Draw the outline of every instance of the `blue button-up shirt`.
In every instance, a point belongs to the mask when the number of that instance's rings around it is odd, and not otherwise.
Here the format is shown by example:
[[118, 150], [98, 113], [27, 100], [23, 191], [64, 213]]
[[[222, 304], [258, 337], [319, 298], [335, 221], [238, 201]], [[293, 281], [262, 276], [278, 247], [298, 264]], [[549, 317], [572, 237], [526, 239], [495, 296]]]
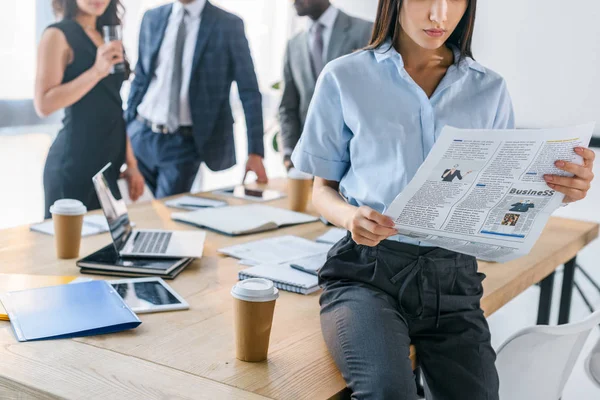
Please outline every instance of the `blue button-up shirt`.
[[[427, 156], [445, 124], [459, 128], [486, 129], [514, 129], [514, 113], [506, 84], [502, 77], [469, 58], [464, 58], [450, 67], [430, 99], [405, 70], [402, 58], [389, 41], [378, 49], [357, 52], [330, 62], [321, 73], [309, 110], [304, 130], [292, 156], [292, 161], [297, 169], [328, 180], [340, 182], [340, 190], [349, 203], [356, 206], [366, 205], [382, 213], [411, 180]], [[413, 240], [399, 237], [396, 239], [418, 244]], [[455, 60], [459, 59], [458, 49], [453, 49]]]

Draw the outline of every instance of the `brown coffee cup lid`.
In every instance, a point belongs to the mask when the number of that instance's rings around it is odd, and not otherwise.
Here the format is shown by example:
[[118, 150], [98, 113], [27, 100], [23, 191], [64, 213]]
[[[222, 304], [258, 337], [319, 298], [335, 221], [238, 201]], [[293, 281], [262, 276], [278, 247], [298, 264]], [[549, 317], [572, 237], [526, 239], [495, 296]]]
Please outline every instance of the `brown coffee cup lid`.
[[270, 280], [261, 278], [252, 278], [241, 281], [234, 285], [231, 291], [232, 296], [238, 299], [251, 302], [267, 302], [272, 301], [278, 298], [278, 290]]
[[60, 215], [75, 216], [84, 214], [87, 212], [87, 208], [85, 206], [81, 201], [72, 199], [62, 199], [56, 201], [50, 208], [50, 213]]

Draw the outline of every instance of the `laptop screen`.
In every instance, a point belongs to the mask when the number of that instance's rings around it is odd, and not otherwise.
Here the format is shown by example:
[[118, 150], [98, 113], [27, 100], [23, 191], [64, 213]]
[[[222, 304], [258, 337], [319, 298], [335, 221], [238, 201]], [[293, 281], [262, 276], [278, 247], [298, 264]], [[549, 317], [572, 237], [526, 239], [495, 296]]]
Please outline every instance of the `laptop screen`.
[[126, 243], [131, 233], [132, 229], [128, 215], [125, 202], [122, 198], [116, 179], [110, 179], [112, 166], [110, 162], [99, 172], [93, 177], [93, 181], [98, 198], [108, 223], [110, 232], [117, 252], [121, 251]]

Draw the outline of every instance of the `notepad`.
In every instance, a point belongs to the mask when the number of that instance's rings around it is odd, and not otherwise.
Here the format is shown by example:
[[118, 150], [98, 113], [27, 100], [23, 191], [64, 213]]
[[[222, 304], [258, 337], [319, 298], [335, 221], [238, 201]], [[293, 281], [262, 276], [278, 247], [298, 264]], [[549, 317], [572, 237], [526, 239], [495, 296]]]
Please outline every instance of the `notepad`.
[[320, 236], [316, 239], [317, 242], [335, 244], [347, 235], [347, 230], [339, 228], [331, 228], [324, 234]]
[[320, 270], [323, 266], [327, 260], [327, 253], [323, 253], [314, 256], [301, 259], [290, 262], [290, 266], [295, 269], [317, 276]]
[[[0, 274], [0, 295], [4, 293], [29, 289], [66, 284], [73, 281], [78, 277], [74, 276], [52, 276], [40, 275], [18, 274]], [[9, 319], [7, 313], [0, 302], [0, 320], [4, 320], [8, 321]]]
[[259, 240], [257, 240], [242, 244], [219, 249], [218, 252], [227, 255], [255, 264], [279, 264], [320, 254], [326, 254], [329, 250], [331, 245], [311, 241], [297, 236], [286, 235], [284, 236], [275, 237]]
[[112, 333], [137, 327], [142, 323], [125, 303], [121, 297], [108, 282], [100, 280], [83, 283], [62, 285], [6, 293], [0, 296], [2, 302], [9, 315], [16, 338], [21, 342], [35, 340], [67, 338]]
[[252, 278], [265, 278], [272, 281], [276, 287], [282, 290], [306, 295], [315, 292], [319, 290], [318, 279], [316, 276], [302, 272], [292, 268], [289, 264], [282, 264], [278, 265], [261, 265], [242, 270], [237, 274], [240, 280]]
[[253, 205], [234, 206], [199, 210], [191, 212], [174, 213], [170, 216], [173, 220], [194, 225], [228, 235], [235, 236], [261, 232], [277, 229], [281, 227], [302, 224], [317, 221], [316, 217], [279, 208], [263, 205], [251, 204]]
[[[99, 234], [104, 233], [109, 231], [109, 227], [106, 218], [102, 215], [85, 215], [84, 218], [82, 228], [82, 237], [85, 237]], [[30, 230], [54, 236], [54, 225], [52, 220], [49, 220], [42, 223], [33, 225], [30, 226]]]
[[169, 207], [195, 211], [196, 210], [206, 208], [224, 207], [228, 205], [228, 203], [224, 201], [205, 198], [193, 196], [184, 196], [166, 201], [165, 205]]

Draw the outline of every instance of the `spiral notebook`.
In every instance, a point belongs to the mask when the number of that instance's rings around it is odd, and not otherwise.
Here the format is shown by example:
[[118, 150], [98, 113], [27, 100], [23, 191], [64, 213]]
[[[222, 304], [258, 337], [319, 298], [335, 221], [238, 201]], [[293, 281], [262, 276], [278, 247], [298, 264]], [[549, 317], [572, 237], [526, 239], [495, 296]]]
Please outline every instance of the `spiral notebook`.
[[263, 278], [271, 280], [278, 289], [282, 290], [306, 295], [315, 292], [319, 290], [318, 277], [292, 268], [289, 264], [281, 264], [277, 265], [260, 265], [239, 271], [238, 276], [240, 280], [251, 278]]

